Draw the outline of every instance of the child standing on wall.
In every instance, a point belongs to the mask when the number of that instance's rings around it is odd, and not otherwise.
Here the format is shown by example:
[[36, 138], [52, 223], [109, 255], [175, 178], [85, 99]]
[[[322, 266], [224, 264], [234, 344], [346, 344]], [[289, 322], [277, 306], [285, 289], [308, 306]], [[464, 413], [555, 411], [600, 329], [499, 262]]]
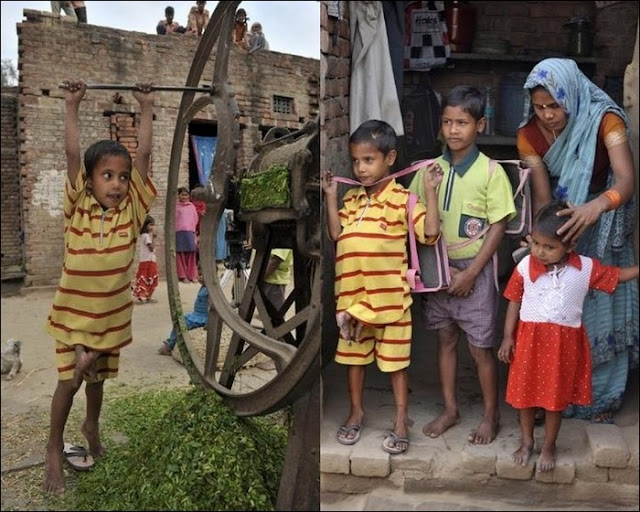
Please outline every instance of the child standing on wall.
[[155, 219], [148, 214], [140, 231], [139, 248], [139, 264], [133, 289], [133, 295], [137, 302], [142, 304], [154, 301], [151, 297], [158, 285], [158, 270], [157, 259], [155, 249], [156, 238], [155, 229]]
[[[412, 299], [406, 277], [408, 262], [406, 244], [408, 229], [414, 229], [419, 242], [435, 244], [439, 238], [440, 226], [437, 209], [417, 203], [412, 218], [408, 219], [408, 190], [388, 176], [397, 156], [395, 130], [385, 121], [371, 120], [361, 124], [350, 137], [349, 150], [351, 155], [354, 175], [363, 185], [351, 189], [344, 195], [342, 208], [338, 209], [337, 184], [329, 170], [323, 173], [322, 186], [326, 195], [327, 221], [330, 238], [336, 242], [335, 296], [339, 339], [335, 359], [338, 363], [347, 365], [350, 414], [346, 421], [338, 430], [337, 439], [341, 444], [353, 445], [360, 439], [364, 416], [363, 395], [366, 365], [376, 362], [379, 369], [390, 374], [396, 408], [393, 431], [383, 439], [382, 449], [392, 454], [404, 453], [408, 448], [410, 420], [408, 414], [408, 367], [410, 363], [411, 335], [412, 328], [410, 307]], [[432, 165], [423, 175], [423, 189], [430, 205], [435, 205], [436, 190], [442, 178], [436, 165]]]
[[516, 266], [503, 295], [510, 301], [507, 308], [503, 339], [498, 355], [501, 361], [510, 364], [506, 396], [506, 401], [518, 410], [521, 433], [520, 447], [513, 453], [513, 462], [527, 466], [534, 447], [535, 407], [545, 408], [545, 437], [537, 464], [537, 472], [547, 472], [554, 469], [556, 457], [556, 443], [562, 420], [562, 412], [569, 404], [590, 405], [592, 400], [592, 386], [590, 344], [582, 318], [584, 299], [591, 288], [613, 294], [618, 284], [638, 277], [638, 266], [621, 268], [603, 265], [598, 261], [574, 252], [576, 240], [565, 243], [557, 232], [566, 222], [566, 218], [556, 214], [570, 207], [565, 202], [555, 201], [543, 207], [537, 214], [531, 237], [531, 253]]
[[148, 177], [151, 151], [153, 97], [150, 84], [139, 84], [133, 94], [140, 106], [140, 122], [136, 160], [133, 165], [127, 148], [113, 140], [101, 140], [91, 145], [81, 158], [78, 119], [79, 105], [87, 89], [84, 81], [68, 80], [64, 82], [66, 108], [65, 127], [65, 148], [67, 163], [67, 178], [63, 198], [65, 249], [61, 279], [47, 323], [47, 330], [56, 340], [55, 349], [59, 380], [52, 399], [50, 429], [45, 458], [44, 490], [61, 494], [65, 489], [63, 469], [64, 430], [73, 401], [84, 376], [87, 409], [82, 431], [88, 442], [90, 457], [101, 456], [104, 452], [99, 433], [99, 419], [103, 397], [104, 379], [117, 377], [120, 349], [132, 342], [131, 322], [133, 305], [130, 288], [132, 267], [136, 249], [136, 241], [146, 216], [157, 194], [154, 186]]
[[[424, 426], [423, 434], [434, 439], [459, 422], [460, 416], [456, 397], [457, 349], [461, 330], [465, 332], [469, 348], [476, 365], [484, 406], [483, 419], [477, 428], [469, 434], [468, 441], [477, 444], [488, 444], [496, 437], [499, 427], [497, 362], [493, 350], [499, 298], [494, 282], [494, 269], [491, 261], [503, 237], [507, 222], [516, 212], [509, 179], [503, 168], [496, 164], [492, 173], [490, 159], [478, 150], [475, 140], [485, 129], [484, 96], [476, 87], [457, 86], [450, 91], [442, 104], [441, 127], [447, 146], [444, 154], [435, 160], [444, 170], [443, 185], [434, 204], [425, 198], [427, 206], [437, 204], [448, 249], [448, 257], [451, 270], [451, 284], [446, 290], [421, 295], [426, 329], [437, 330], [438, 344], [438, 367], [445, 408], [441, 415]], [[410, 186], [410, 190], [421, 195], [422, 171], [418, 171]], [[482, 237], [482, 230], [488, 225], [488, 229]]]

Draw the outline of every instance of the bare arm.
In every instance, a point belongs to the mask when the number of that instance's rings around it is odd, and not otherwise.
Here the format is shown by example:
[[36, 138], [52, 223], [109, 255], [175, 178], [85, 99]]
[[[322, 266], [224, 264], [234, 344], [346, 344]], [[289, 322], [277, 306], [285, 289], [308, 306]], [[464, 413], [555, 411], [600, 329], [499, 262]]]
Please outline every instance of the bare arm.
[[[570, 219], [558, 230], [558, 234], [564, 234], [563, 241], [575, 241], [590, 227], [596, 223], [601, 215], [612, 208], [612, 202], [605, 196], [601, 194], [588, 202], [562, 211], [558, 215], [570, 215]], [[624, 204], [631, 198], [635, 186], [634, 165], [629, 142], [625, 142], [607, 149], [614, 177], [614, 183], [611, 189], [619, 194], [621, 200], [619, 204]]]
[[631, 267], [626, 267], [620, 268], [620, 274], [619, 281], [620, 283], [632, 280], [638, 278], [639, 272], [639, 267], [640, 266], [636, 265]]
[[134, 165], [138, 171], [143, 180], [146, 181], [149, 169], [152, 143], [152, 131], [153, 109], [154, 96], [151, 90], [151, 84], [144, 83], [136, 84], [139, 89], [133, 90], [133, 95], [139, 103], [141, 111], [140, 118], [140, 126], [138, 132], [138, 146]]
[[322, 185], [326, 199], [325, 204], [327, 212], [327, 226], [330, 238], [334, 241], [337, 241], [341, 233], [342, 229], [339, 217], [338, 202], [337, 196], [338, 186], [337, 182], [333, 181], [331, 171], [324, 171], [322, 175]]
[[81, 159], [79, 129], [78, 124], [79, 115], [78, 115], [80, 103], [86, 91], [86, 84], [81, 80], [65, 80], [63, 84], [66, 107], [65, 124], [65, 150], [67, 162], [67, 169], [68, 177], [72, 185], [74, 186], [81, 166]]
[[443, 172], [438, 164], [434, 163], [425, 169], [424, 176], [424, 186], [426, 205], [426, 212], [424, 226], [424, 230], [427, 240], [431, 240], [436, 239], [440, 232], [441, 225], [439, 214], [437, 192], [443, 177]]
[[521, 303], [509, 301], [505, 315], [505, 320], [502, 343], [498, 351], [498, 359], [504, 363], [508, 363], [510, 362], [515, 344], [515, 332], [517, 325]]

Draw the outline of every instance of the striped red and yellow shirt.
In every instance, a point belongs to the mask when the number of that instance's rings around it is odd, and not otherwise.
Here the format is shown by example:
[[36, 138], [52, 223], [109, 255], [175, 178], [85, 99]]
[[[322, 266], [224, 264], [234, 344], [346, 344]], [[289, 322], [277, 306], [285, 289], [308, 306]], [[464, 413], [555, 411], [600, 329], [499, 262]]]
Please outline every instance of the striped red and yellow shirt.
[[104, 210], [95, 198], [87, 192], [85, 170], [81, 168], [74, 186], [67, 178], [63, 200], [65, 249], [62, 274], [47, 324], [47, 332], [56, 339], [66, 344], [82, 344], [93, 349], [108, 351], [120, 348], [132, 342], [131, 323], [133, 307], [131, 289], [132, 266], [136, 251], [137, 238], [144, 220], [157, 194], [155, 187], [149, 178], [145, 183], [136, 168], [132, 170], [128, 195], [117, 207]]
[[[337, 242], [335, 290], [338, 311], [347, 311], [355, 318], [367, 324], [384, 325], [398, 321], [411, 304], [412, 300], [406, 277], [408, 259], [406, 243], [408, 231], [407, 214], [408, 190], [394, 180], [390, 180], [385, 187], [369, 198], [364, 187], [353, 188], [346, 193], [343, 199], [343, 207], [339, 212], [342, 230]], [[418, 242], [425, 243], [424, 224], [426, 211], [423, 203], [417, 203], [413, 215], [413, 224]]]

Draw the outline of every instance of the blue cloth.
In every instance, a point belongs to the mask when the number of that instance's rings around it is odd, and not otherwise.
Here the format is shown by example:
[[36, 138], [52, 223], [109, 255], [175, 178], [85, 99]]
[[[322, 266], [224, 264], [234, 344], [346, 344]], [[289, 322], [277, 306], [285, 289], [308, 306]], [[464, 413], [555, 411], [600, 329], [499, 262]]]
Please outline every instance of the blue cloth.
[[[556, 199], [568, 200], [578, 206], [595, 198], [589, 191], [601, 121], [605, 113], [613, 112], [627, 122], [626, 115], [611, 98], [588, 79], [573, 60], [552, 58], [542, 61], [534, 67], [524, 84], [525, 90], [542, 85], [567, 114], [567, 125], [543, 158], [551, 177], [558, 178], [558, 185], [553, 192]], [[637, 279], [619, 285], [613, 295], [591, 289], [584, 303], [583, 320], [590, 340], [592, 365], [593, 401], [590, 407], [570, 406], [563, 415], [589, 419], [595, 414], [617, 410], [621, 407], [627, 382], [629, 369], [638, 367], [638, 294]], [[622, 267], [635, 265], [632, 236], [635, 223], [635, 198], [616, 210], [602, 214], [597, 223], [584, 233], [578, 241], [577, 252], [598, 259], [604, 264]], [[523, 126], [533, 115], [530, 94], [526, 94]], [[613, 171], [608, 169], [608, 188], [614, 183]]]
[[215, 257], [216, 261], [221, 261], [225, 259], [228, 255], [228, 248], [226, 239], [227, 223], [227, 216], [224, 210], [220, 219], [219, 225], [216, 236], [216, 246]]
[[[206, 326], [208, 320], [209, 306], [209, 293], [206, 286], [202, 285], [198, 292], [197, 296], [194, 303], [194, 307], [192, 312], [186, 314], [184, 317], [187, 330], [191, 330], [197, 328]], [[164, 343], [169, 349], [173, 349], [177, 341], [177, 336], [175, 328], [171, 332], [168, 339]]]

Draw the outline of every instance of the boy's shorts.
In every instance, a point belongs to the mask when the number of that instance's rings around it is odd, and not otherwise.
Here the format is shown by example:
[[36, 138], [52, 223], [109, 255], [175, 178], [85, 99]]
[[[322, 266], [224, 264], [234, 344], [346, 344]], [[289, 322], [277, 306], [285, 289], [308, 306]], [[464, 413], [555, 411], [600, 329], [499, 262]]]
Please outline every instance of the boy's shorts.
[[410, 363], [410, 358], [412, 327], [411, 312], [408, 308], [401, 319], [395, 323], [381, 326], [371, 325], [365, 325], [362, 330], [360, 341], [352, 341], [350, 345], [345, 339], [339, 338], [335, 359], [337, 363], [349, 365], [366, 365], [376, 361], [379, 369], [383, 372], [394, 372], [408, 367]]
[[[71, 380], [74, 375], [76, 363], [76, 357], [75, 350], [73, 345], [68, 345], [56, 340], [56, 362], [58, 373], [58, 378], [60, 381]], [[119, 360], [119, 349], [109, 352], [100, 352], [95, 362], [97, 373], [96, 379], [91, 380], [85, 371], [83, 378], [86, 382], [97, 382], [102, 381], [108, 378], [113, 378], [117, 377]]]
[[[498, 296], [494, 282], [494, 271], [491, 259], [476, 278], [473, 292], [467, 297], [459, 297], [448, 294], [446, 290], [423, 294], [422, 309], [426, 329], [437, 330], [455, 324], [466, 333], [467, 341], [472, 345], [479, 348], [492, 348], [495, 343], [495, 331], [497, 318]], [[449, 260], [449, 266], [462, 270], [468, 267], [474, 259], [470, 259]]]

